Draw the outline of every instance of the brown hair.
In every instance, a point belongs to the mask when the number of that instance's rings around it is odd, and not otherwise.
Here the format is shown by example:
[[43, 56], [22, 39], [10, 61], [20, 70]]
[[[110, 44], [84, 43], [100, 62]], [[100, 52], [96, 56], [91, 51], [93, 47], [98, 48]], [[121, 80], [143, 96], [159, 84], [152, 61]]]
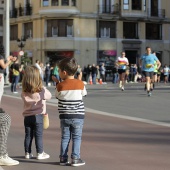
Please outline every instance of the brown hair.
[[71, 76], [75, 74], [77, 70], [78, 66], [77, 62], [75, 58], [66, 58], [62, 60], [58, 63], [59, 70], [60, 69], [62, 71], [66, 71], [69, 76]]
[[43, 84], [41, 76], [39, 71], [37, 67], [32, 65], [33, 66], [27, 66], [25, 70], [24, 69], [24, 74], [22, 82], [22, 91], [24, 92], [33, 93], [31, 94], [38, 92], [40, 92], [42, 90]]

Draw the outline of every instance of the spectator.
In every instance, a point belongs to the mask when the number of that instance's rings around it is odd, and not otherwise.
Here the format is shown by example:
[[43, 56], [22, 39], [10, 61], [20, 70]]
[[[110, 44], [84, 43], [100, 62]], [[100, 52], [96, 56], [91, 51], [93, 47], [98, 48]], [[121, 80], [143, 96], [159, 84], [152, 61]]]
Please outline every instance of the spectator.
[[[56, 64], [53, 70], [52, 75], [53, 76], [59, 80], [60, 81], [59, 73], [57, 64]], [[56, 85], [56, 82], [53, 81], [53, 84]]]
[[168, 79], [169, 71], [169, 67], [165, 64], [163, 69], [164, 77], [164, 82], [165, 84], [168, 83]]
[[[19, 163], [19, 162], [13, 159], [8, 156], [7, 147], [7, 139], [11, 123], [11, 119], [10, 115], [8, 115], [1, 107], [0, 110], [0, 166], [7, 166], [18, 165]], [[12, 56], [8, 56], [6, 64], [4, 61], [4, 58], [1, 54], [0, 56], [0, 106], [1, 104], [1, 100], [4, 90], [4, 72], [7, 67], [8, 67], [11, 62], [13, 58]]]
[[84, 66], [82, 75], [83, 74], [82, 76], [84, 82], [85, 80], [86, 82], [87, 71], [87, 67], [85, 66]]
[[79, 64], [78, 67], [74, 77], [79, 80], [82, 80], [82, 70]]
[[51, 64], [47, 63], [45, 69], [45, 76], [46, 86], [48, 86], [50, 78], [51, 70], [50, 65]]
[[12, 73], [12, 77], [11, 88], [11, 92], [15, 93], [19, 93], [17, 91], [17, 86], [19, 81], [20, 75], [21, 70], [22, 70], [19, 64], [18, 63], [18, 57], [16, 56], [14, 56], [12, 60], [14, 62], [11, 66], [10, 69]]
[[96, 78], [98, 84], [100, 80], [100, 72], [99, 65], [96, 66], [97, 70], [97, 77]]
[[92, 66], [92, 70], [91, 68], [92, 72], [92, 80], [93, 84], [96, 84], [97, 70], [96, 66], [95, 65], [94, 63]]
[[105, 64], [103, 62], [100, 68], [100, 75], [102, 79], [102, 82], [105, 82], [106, 81], [105, 76], [106, 69], [105, 68]]
[[90, 78], [92, 70], [91, 69], [91, 65], [89, 63], [87, 67], [87, 71], [86, 82], [89, 83], [90, 82]]
[[113, 78], [112, 83], [116, 84], [118, 81], [118, 69], [116, 64], [115, 63], [112, 69]]

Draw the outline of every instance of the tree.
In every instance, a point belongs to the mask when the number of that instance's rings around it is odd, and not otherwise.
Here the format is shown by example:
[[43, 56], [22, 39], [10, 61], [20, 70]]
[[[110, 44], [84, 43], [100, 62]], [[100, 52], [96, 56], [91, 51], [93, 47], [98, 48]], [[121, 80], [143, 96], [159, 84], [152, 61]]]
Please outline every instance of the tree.
[[30, 57], [26, 56], [28, 55], [27, 52], [24, 52], [24, 54], [21, 58], [21, 63], [25, 64], [23, 65], [26, 66], [31, 64], [31, 60]]

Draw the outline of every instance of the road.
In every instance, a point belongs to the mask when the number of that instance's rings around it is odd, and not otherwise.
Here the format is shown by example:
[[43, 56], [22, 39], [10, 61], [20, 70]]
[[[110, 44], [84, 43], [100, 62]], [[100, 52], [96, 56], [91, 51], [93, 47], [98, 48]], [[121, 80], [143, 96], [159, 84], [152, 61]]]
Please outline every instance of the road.
[[[106, 85], [87, 86], [88, 96], [84, 98], [86, 109], [86, 114], [81, 151], [81, 157], [86, 161], [86, 165], [81, 167], [75, 168], [69, 166], [63, 167], [59, 165], [60, 133], [58, 114], [56, 103], [56, 99], [53, 98], [47, 105], [47, 109], [50, 116], [50, 128], [44, 131], [44, 147], [45, 152], [49, 153], [51, 157], [47, 160], [39, 161], [35, 159], [27, 160], [24, 159], [24, 149], [23, 145], [24, 135], [23, 117], [21, 115], [23, 104], [19, 96], [20, 96], [21, 89], [19, 89], [19, 94], [11, 94], [8, 87], [5, 90], [5, 94], [2, 100], [2, 107], [12, 116], [12, 123], [8, 140], [8, 151], [10, 156], [20, 161], [20, 165], [11, 167], [3, 166], [2, 168], [5, 170], [11, 169], [16, 170], [26, 170], [39, 169], [44, 170], [48, 169], [53, 170], [57, 169], [60, 170], [74, 169], [89, 170], [106, 170], [104, 169], [113, 170], [170, 170], [170, 164], [169, 158], [170, 154], [170, 149], [169, 110], [169, 86], [165, 86], [162, 84], [155, 89], [152, 97], [147, 97], [145, 92], [143, 90], [143, 84], [128, 84], [125, 91], [121, 92], [116, 85], [108, 84]], [[54, 87], [49, 87], [50, 91], [54, 94]], [[33, 154], [36, 155], [34, 145], [33, 147]]]

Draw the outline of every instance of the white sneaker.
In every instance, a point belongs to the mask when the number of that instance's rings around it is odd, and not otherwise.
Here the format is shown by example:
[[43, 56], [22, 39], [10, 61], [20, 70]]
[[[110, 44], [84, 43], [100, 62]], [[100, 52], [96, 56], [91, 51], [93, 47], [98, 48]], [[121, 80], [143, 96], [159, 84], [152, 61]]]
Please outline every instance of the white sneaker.
[[15, 93], [19, 93], [16, 91], [12, 92]]
[[25, 155], [26, 160], [27, 159], [31, 159], [33, 156], [33, 154], [31, 153], [26, 152]]
[[37, 155], [37, 159], [40, 159], [38, 160], [43, 159], [47, 159], [51, 156], [49, 155], [44, 152], [42, 153], [40, 154], [39, 152]]
[[11, 158], [6, 154], [6, 155], [0, 157], [0, 166], [7, 166], [18, 165], [19, 163], [19, 162]]

